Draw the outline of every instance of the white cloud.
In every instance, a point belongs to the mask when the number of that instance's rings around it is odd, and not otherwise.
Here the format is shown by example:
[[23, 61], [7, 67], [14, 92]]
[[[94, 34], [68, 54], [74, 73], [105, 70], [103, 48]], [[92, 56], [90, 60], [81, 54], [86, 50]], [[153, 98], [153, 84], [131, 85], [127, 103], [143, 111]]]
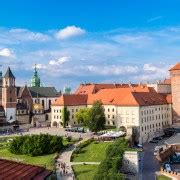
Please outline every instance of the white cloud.
[[36, 68], [39, 69], [46, 69], [48, 67], [46, 65], [40, 64], [36, 64]]
[[80, 28], [81, 27], [71, 26], [67, 26], [66, 28], [62, 29], [59, 30], [55, 35], [56, 38], [59, 39], [67, 39], [72, 37], [79, 36], [85, 34], [86, 31], [85, 30]]
[[69, 61], [70, 59], [70, 57], [66, 56], [62, 57], [61, 57], [56, 60], [50, 60], [49, 63], [51, 65], [60, 65], [64, 64], [64, 63]]
[[147, 20], [147, 22], [152, 22], [163, 18], [163, 16], [155, 16], [157, 17], [153, 17]]
[[5, 48], [4, 49], [0, 49], [0, 57], [6, 57], [7, 58], [15, 56], [14, 55], [13, 51], [11, 49]]
[[153, 65], [149, 63], [150, 64], [144, 64], [144, 65], [143, 67], [144, 71], [156, 71], [157, 69], [158, 68]]

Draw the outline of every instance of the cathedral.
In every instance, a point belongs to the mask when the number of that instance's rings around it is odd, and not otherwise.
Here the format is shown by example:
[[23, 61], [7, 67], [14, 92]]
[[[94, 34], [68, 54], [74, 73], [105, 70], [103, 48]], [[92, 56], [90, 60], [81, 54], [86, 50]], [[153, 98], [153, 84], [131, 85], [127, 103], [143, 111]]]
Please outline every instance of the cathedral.
[[57, 98], [60, 94], [58, 93], [54, 87], [42, 87], [41, 84], [40, 78], [39, 78], [36, 66], [35, 65], [33, 76], [31, 80], [31, 86], [29, 87], [26, 85], [22, 87], [16, 86], [16, 82], [15, 81], [16, 79], [9, 66], [5, 74], [1, 79], [0, 84], [0, 119], [0, 126], [8, 125], [13, 124], [27, 124], [31, 123], [35, 126], [39, 124], [43, 124], [45, 122], [50, 122], [51, 105]]

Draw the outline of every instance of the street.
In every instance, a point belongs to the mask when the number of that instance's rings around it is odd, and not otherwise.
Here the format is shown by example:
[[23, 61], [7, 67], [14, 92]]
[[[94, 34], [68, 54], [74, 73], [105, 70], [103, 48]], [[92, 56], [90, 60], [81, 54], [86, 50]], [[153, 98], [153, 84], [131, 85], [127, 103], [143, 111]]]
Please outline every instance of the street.
[[144, 151], [143, 163], [142, 167], [143, 165], [142, 172], [142, 180], [154, 180], [155, 178], [155, 172], [160, 170], [160, 167], [158, 161], [157, 162], [156, 158], [153, 153], [154, 153], [154, 149], [156, 145], [157, 146], [164, 145], [164, 143], [167, 138], [164, 139], [160, 141], [158, 142], [160, 143], [146, 143], [143, 145]]

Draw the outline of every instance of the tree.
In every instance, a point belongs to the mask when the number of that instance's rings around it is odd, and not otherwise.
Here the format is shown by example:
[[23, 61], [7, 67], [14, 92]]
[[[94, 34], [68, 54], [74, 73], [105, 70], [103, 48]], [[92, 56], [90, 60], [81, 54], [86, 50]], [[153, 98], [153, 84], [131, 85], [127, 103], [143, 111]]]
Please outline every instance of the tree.
[[66, 106], [65, 106], [62, 111], [62, 114], [63, 126], [65, 128], [67, 123], [69, 120], [70, 112], [68, 111]]
[[85, 108], [81, 109], [77, 112], [76, 112], [75, 116], [78, 123], [82, 123], [87, 126], [88, 124], [88, 122], [90, 118], [90, 110], [91, 112], [90, 108]]
[[90, 118], [88, 122], [88, 126], [91, 131], [96, 132], [100, 130], [101, 130], [105, 129], [105, 125], [106, 121], [104, 111], [104, 107], [103, 109], [102, 102], [99, 100], [98, 100], [94, 102], [92, 107], [90, 111]]
[[86, 108], [82, 109], [78, 112], [77, 112], [75, 116], [78, 122], [78, 123], [82, 123], [86, 126], [88, 126], [91, 131], [96, 132], [105, 128], [105, 124], [106, 120], [105, 118], [104, 109], [100, 100], [94, 102], [92, 107], [90, 108]]

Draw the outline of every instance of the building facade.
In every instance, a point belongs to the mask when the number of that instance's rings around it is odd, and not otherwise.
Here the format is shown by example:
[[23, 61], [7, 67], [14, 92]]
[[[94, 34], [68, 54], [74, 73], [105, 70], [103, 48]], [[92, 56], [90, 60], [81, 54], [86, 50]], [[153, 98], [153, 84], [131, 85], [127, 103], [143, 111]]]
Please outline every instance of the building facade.
[[78, 125], [75, 115], [80, 109], [88, 107], [92, 107], [93, 102], [97, 100], [101, 100], [104, 110], [106, 118], [106, 125], [111, 126], [116, 126], [117, 128], [124, 127], [129, 131], [130, 129], [132, 133], [134, 128], [138, 133], [138, 142], [141, 143], [151, 140], [154, 137], [163, 133], [163, 128], [171, 126], [172, 122], [172, 112], [171, 110], [172, 106], [166, 94], [161, 94], [156, 92], [152, 87], [148, 87], [143, 85], [142, 85], [132, 87], [132, 86], [108, 89], [100, 89], [97, 93], [89, 94], [79, 94], [63, 95], [56, 100], [52, 105], [52, 109], [51, 126], [63, 127], [62, 115], [62, 111], [65, 106], [70, 113], [70, 121], [66, 125], [70, 126], [74, 126]]

